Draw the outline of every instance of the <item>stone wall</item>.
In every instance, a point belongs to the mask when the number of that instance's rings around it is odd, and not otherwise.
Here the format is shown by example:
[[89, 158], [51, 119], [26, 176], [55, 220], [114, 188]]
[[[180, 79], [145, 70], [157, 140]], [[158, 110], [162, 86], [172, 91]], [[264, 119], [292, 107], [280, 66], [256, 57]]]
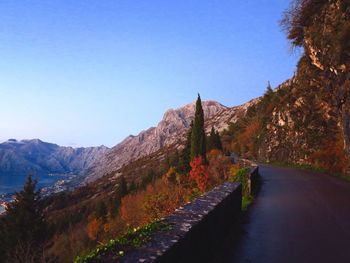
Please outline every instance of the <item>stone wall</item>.
[[220, 241], [226, 236], [228, 230], [239, 216], [241, 210], [242, 196], [242, 188], [240, 184], [227, 182], [217, 187], [208, 193], [192, 202], [178, 209], [171, 215], [165, 218], [164, 222], [170, 225], [171, 229], [167, 231], [155, 233], [147, 244], [136, 250], [129, 253], [121, 259], [121, 262], [167, 262], [165, 263], [179, 262], [183, 263], [190, 262], [206, 262], [210, 256], [212, 256], [220, 245]]

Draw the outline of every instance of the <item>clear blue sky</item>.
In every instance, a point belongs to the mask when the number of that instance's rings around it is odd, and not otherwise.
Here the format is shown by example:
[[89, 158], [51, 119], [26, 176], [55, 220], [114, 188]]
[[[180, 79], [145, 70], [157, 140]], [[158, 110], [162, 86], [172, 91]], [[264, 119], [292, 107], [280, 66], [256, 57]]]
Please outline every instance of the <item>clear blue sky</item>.
[[269, 80], [274, 87], [293, 75], [298, 57], [289, 52], [289, 45], [278, 23], [283, 11], [290, 3], [286, 0], [216, 0], [145, 0], [141, 1], [135, 0], [12, 0], [0, 2], [0, 140], [38, 138], [63, 145], [81, 146], [114, 145], [130, 134], [134, 134], [158, 123], [168, 108], [176, 108], [194, 100], [199, 91], [203, 99], [216, 100], [227, 106], [239, 105], [263, 93]]

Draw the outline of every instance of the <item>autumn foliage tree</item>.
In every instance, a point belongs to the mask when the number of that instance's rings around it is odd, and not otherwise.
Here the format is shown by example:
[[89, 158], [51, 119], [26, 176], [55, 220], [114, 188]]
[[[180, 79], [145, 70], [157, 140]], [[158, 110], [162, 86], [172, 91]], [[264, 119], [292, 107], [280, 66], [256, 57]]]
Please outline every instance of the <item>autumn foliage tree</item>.
[[191, 166], [190, 176], [190, 180], [194, 182], [200, 191], [203, 192], [208, 188], [209, 176], [207, 167], [204, 163], [203, 157], [201, 156], [197, 156], [192, 160], [190, 164]]
[[143, 212], [143, 210], [144, 190], [139, 192], [135, 192], [131, 194], [129, 194], [122, 198], [121, 202], [120, 211], [120, 215], [123, 221], [128, 225], [132, 226], [136, 226], [148, 223]]
[[94, 218], [88, 223], [87, 228], [87, 233], [90, 240], [96, 240], [98, 237], [98, 235], [101, 230], [102, 223], [101, 219], [95, 218]]
[[230, 167], [232, 166], [230, 157], [226, 156], [223, 152], [217, 149], [212, 149], [207, 155], [208, 160], [210, 165], [208, 166], [209, 178], [209, 182], [210, 186], [213, 186], [221, 183], [228, 179], [230, 174]]

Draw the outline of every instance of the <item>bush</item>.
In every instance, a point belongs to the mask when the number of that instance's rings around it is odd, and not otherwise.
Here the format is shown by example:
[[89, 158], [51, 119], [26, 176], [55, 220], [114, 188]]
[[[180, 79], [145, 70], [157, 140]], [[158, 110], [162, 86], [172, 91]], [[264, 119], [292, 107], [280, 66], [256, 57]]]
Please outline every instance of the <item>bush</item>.
[[238, 182], [242, 184], [242, 192], [243, 196], [247, 197], [250, 196], [250, 187], [249, 182], [250, 168], [246, 167], [238, 170], [236, 174], [230, 178], [230, 181], [233, 182]]

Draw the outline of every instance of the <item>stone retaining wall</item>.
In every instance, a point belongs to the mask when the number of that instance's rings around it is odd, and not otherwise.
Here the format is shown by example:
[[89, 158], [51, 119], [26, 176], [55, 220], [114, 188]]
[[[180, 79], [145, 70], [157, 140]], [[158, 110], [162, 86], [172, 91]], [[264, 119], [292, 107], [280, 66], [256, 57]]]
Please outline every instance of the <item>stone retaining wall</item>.
[[254, 196], [256, 195], [259, 188], [261, 182], [260, 181], [259, 169], [258, 165], [254, 164], [256, 165], [251, 166], [251, 168], [249, 176], [249, 187], [250, 191], [249, 191], [252, 196]]
[[226, 236], [227, 231], [238, 217], [241, 211], [242, 195], [242, 186], [238, 183], [233, 183], [227, 182], [222, 185], [215, 188], [210, 192], [190, 203], [178, 209], [171, 215], [164, 219], [165, 222], [171, 225], [171, 229], [168, 231], [156, 233], [152, 236], [149, 242], [140, 248], [127, 254], [121, 260], [121, 262], [158, 262], [167, 262], [165, 263], [179, 262], [183, 263], [190, 262], [205, 262], [213, 254], [220, 245], [220, 241]]

